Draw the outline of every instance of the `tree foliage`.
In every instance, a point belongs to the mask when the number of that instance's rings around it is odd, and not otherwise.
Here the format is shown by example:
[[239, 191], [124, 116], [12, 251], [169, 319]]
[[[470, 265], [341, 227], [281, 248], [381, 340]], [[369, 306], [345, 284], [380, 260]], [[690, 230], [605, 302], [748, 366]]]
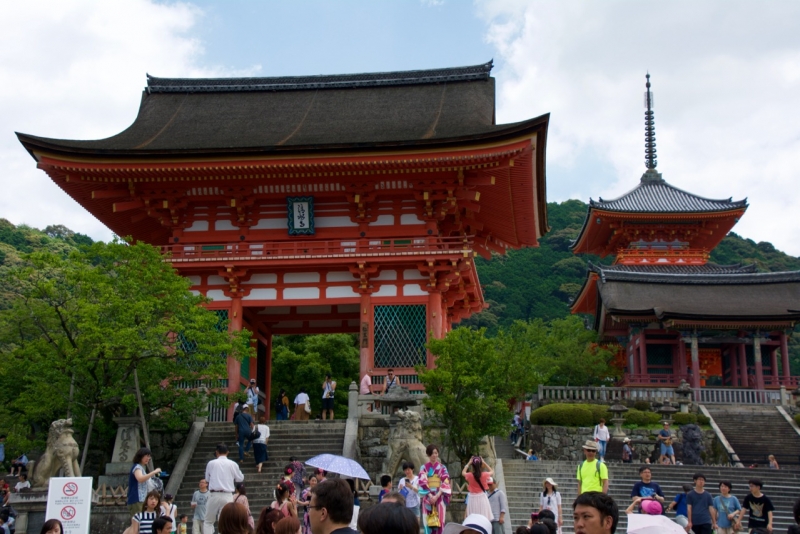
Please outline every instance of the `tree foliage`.
[[[223, 324], [219, 329], [217, 315], [201, 306], [205, 299], [189, 292], [190, 282], [178, 275], [154, 247], [141, 243], [133, 245], [118, 241], [94, 244], [62, 254], [44, 249], [20, 256], [20, 260], [5, 268], [0, 284], [9, 301], [0, 314], [0, 420], [25, 422], [9, 430], [9, 441], [24, 443], [31, 426], [46, 429], [51, 420], [71, 414], [78, 431], [85, 429], [92, 409], [97, 409], [99, 430], [112, 429], [111, 419], [125, 410], [132, 414], [135, 408], [134, 374], [136, 370], [151, 427], [184, 428], [192, 413], [202, 411], [204, 400], [199, 392], [168, 387], [171, 380], [215, 380], [225, 375], [227, 354], [240, 359], [250, 351], [247, 334], [229, 334]], [[71, 403], [69, 393], [72, 386], [75, 392]]]
[[359, 383], [359, 371], [360, 361], [357, 336], [350, 334], [333, 334], [335, 335], [283, 336], [276, 336], [273, 342], [272, 391], [273, 403], [281, 388], [285, 389], [291, 402], [300, 390], [304, 389], [311, 399], [312, 414], [320, 414], [322, 406], [322, 384], [327, 374], [331, 374], [337, 385], [334, 401], [334, 413], [337, 418], [347, 418], [348, 409], [348, 389], [351, 382]]
[[436, 357], [436, 369], [419, 368], [418, 373], [428, 396], [424, 402], [426, 407], [433, 411], [435, 419], [445, 427], [445, 443], [463, 462], [478, 451], [478, 446], [483, 436], [505, 434], [511, 417], [510, 399], [527, 397], [540, 383], [559, 384], [602, 384], [614, 379], [616, 371], [610, 364], [613, 354], [596, 344], [596, 333], [587, 329], [580, 318], [572, 316], [547, 323], [539, 319], [529, 322], [517, 321], [507, 328], [501, 328], [494, 338], [487, 337], [485, 329], [456, 328], [443, 339], [429, 341], [429, 348]]

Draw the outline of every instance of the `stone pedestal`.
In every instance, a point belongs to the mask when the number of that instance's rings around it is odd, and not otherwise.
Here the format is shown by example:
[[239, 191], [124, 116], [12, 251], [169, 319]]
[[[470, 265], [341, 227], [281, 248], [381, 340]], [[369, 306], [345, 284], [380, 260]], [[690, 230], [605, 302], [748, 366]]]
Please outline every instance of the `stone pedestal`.
[[106, 464], [105, 475], [98, 477], [98, 486], [105, 484], [109, 487], [128, 486], [128, 475], [132, 465], [133, 458], [141, 446], [140, 418], [129, 416], [115, 418], [118, 428], [111, 462]]
[[48, 490], [37, 490], [17, 493], [11, 493], [9, 497], [9, 504], [17, 511], [16, 528], [16, 534], [38, 534], [45, 520]]

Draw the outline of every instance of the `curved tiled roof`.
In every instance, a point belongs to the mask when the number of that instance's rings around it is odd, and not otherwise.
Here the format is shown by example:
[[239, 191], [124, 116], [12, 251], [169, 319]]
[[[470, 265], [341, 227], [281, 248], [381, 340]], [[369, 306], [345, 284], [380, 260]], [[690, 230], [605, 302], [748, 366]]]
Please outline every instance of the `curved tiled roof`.
[[659, 264], [634, 264], [630, 265], [622, 264], [608, 265], [594, 264], [590, 262], [588, 268], [589, 270], [602, 275], [606, 273], [643, 273], [668, 274], [740, 274], [757, 272], [757, 264], [741, 264], [721, 265], [713, 263], [708, 263], [701, 265]]
[[493, 67], [493, 60], [484, 64], [471, 66], [423, 70], [372, 73], [307, 76], [228, 78], [161, 78], [147, 75], [147, 89], [147, 93], [163, 93], [277, 91], [349, 88], [424, 84], [466, 81], [487, 80]]
[[730, 198], [718, 200], [704, 198], [682, 190], [670, 185], [663, 180], [658, 180], [644, 180], [632, 190], [616, 199], [610, 200], [600, 199], [596, 201], [590, 199], [590, 207], [607, 211], [643, 213], [708, 212], [726, 211], [747, 208], [747, 200], [734, 201]]

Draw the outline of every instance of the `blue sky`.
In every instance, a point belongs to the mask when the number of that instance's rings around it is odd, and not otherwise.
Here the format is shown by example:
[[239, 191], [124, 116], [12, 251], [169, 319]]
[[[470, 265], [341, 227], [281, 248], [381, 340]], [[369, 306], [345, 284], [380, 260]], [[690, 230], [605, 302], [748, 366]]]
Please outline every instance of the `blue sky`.
[[734, 231], [757, 241], [769, 241], [793, 255], [800, 255], [800, 226], [795, 215], [800, 211], [800, 122], [795, 119], [800, 101], [800, 34], [796, 31], [800, 2], [786, 0], [757, 3], [740, 0], [645, 2], [637, 0], [399, 0], [279, 1], [34, 0], [0, 3], [0, 80], [0, 142], [0, 216], [16, 224], [62, 224], [102, 240], [111, 237], [109, 231], [55, 186], [16, 141], [14, 131], [60, 138], [92, 139], [117, 134], [135, 119], [146, 73], [164, 77], [301, 75], [420, 69], [476, 64], [495, 59], [497, 122], [514, 122], [551, 112], [547, 152], [547, 200], [613, 198], [636, 186], [643, 170], [643, 96], [645, 71], [651, 71], [655, 91], [659, 169], [670, 184], [710, 198], [749, 198], [750, 208]]

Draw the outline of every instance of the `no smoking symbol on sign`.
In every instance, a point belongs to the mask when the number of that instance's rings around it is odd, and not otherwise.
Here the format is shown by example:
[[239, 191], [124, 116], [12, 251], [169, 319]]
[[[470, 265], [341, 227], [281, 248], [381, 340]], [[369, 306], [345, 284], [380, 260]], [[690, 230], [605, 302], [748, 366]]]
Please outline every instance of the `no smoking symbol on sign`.
[[78, 491], [78, 486], [77, 484], [73, 482], [68, 482], [63, 488], [63, 493], [67, 496], [74, 496]]
[[70, 506], [65, 506], [61, 511], [60, 515], [61, 515], [62, 519], [66, 520], [70, 520], [74, 518], [76, 514], [76, 511], [74, 507]]

